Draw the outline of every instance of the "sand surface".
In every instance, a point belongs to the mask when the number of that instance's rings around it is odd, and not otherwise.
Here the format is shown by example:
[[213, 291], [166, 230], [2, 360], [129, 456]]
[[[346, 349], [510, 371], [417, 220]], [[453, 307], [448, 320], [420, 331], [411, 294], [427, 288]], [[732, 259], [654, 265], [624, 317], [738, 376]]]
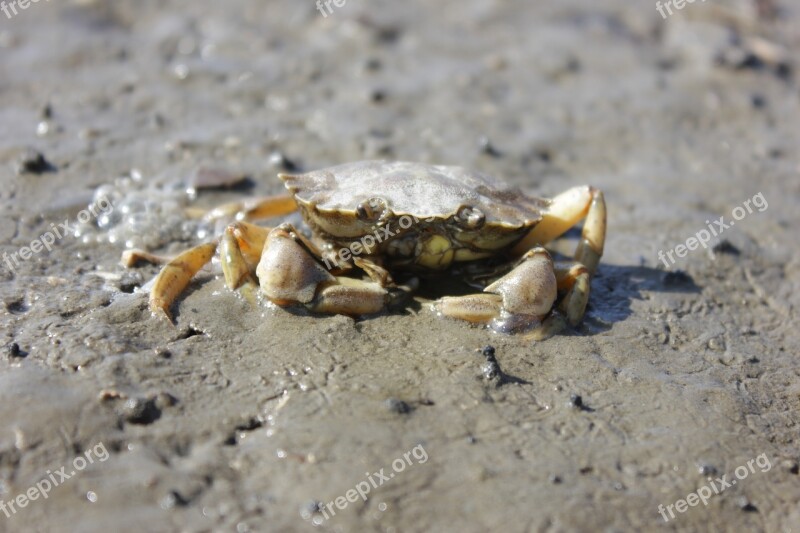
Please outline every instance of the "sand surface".
[[[0, 517], [0, 531], [520, 531], [800, 531], [800, 332], [800, 254], [797, 205], [800, 199], [800, 90], [796, 79], [800, 46], [800, 1], [698, 1], [663, 19], [652, 2], [489, 0], [374, 2], [348, 0], [324, 17], [310, 1], [59, 1], [33, 3], [10, 18], [0, 12], [0, 185], [0, 320], [4, 349], [0, 362], [0, 501], [17, 507]], [[118, 260], [127, 243], [170, 255], [201, 241], [181, 211], [282, 190], [275, 174], [290, 166], [304, 171], [371, 157], [468, 166], [545, 197], [585, 183], [603, 189], [609, 210], [607, 247], [582, 325], [541, 343], [437, 318], [426, 304], [440, 288], [430, 286], [403, 312], [363, 320], [292, 313], [266, 304], [256, 308], [225, 288], [217, 263], [201, 274], [176, 306], [176, 326], [149, 316], [146, 285], [159, 267], [122, 268]], [[722, 217], [728, 225], [747, 203], [752, 209], [718, 236], [667, 267], [659, 258]], [[243, 187], [185, 194], [186, 183], [210, 170], [249, 177]], [[6, 259], [65, 222], [71, 232], [9, 270]], [[107, 218], [80, 213], [103, 194], [115, 203]], [[493, 345], [501, 374], [488, 379], [482, 348]], [[37, 482], [59, 481], [45, 496]], [[570, 254], [575, 238], [553, 248]]]

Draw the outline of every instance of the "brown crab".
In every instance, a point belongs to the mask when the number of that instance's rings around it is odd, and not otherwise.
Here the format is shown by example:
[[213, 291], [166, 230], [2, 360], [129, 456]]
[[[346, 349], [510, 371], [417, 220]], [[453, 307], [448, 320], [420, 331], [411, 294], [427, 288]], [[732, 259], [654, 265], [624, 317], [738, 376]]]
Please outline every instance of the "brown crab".
[[[227, 287], [254, 292], [259, 287], [264, 296], [279, 306], [303, 305], [313, 312], [359, 316], [380, 312], [416, 287], [415, 276], [399, 285], [391, 274], [412, 276], [455, 270], [451, 267], [481, 272], [481, 265], [501, 256], [514, 267], [487, 285], [481, 293], [455, 297], [444, 297], [434, 303], [434, 309], [441, 315], [492, 326], [503, 331], [533, 330], [531, 337], [544, 338], [568, 324], [574, 325], [581, 321], [589, 298], [590, 280], [602, 256], [606, 229], [606, 209], [602, 192], [589, 186], [574, 187], [550, 200], [532, 197], [508, 188], [494, 178], [458, 167], [403, 162], [361, 161], [296, 175], [279, 175], [291, 194], [229, 204], [207, 214], [212, 219], [234, 215], [237, 221], [228, 225], [221, 238], [193, 248], [168, 261], [137, 250], [125, 252], [123, 262], [130, 266], [139, 259], [167, 262], [155, 280], [150, 295], [151, 311], [170, 317], [170, 307], [198, 271], [219, 251]], [[555, 262], [542, 246], [561, 235], [584, 218], [583, 231], [572, 262]], [[255, 225], [247, 221], [285, 215], [298, 209], [310, 230], [310, 237], [285, 223], [273, 228]]]

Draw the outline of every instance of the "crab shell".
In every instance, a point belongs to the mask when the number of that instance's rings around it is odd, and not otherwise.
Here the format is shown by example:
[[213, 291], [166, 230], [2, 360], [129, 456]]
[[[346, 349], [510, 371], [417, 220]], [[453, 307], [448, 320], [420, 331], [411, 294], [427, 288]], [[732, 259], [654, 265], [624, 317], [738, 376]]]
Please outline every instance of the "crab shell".
[[369, 235], [385, 236], [369, 254], [380, 256], [393, 265], [438, 270], [448, 267], [454, 261], [468, 261], [489, 257], [505, 251], [525, 236], [542, 218], [551, 201], [528, 196], [487, 175], [454, 166], [438, 166], [407, 162], [389, 162], [380, 160], [355, 162], [297, 175], [279, 175], [293, 196], [304, 219], [316, 237], [335, 246], [344, 247]]

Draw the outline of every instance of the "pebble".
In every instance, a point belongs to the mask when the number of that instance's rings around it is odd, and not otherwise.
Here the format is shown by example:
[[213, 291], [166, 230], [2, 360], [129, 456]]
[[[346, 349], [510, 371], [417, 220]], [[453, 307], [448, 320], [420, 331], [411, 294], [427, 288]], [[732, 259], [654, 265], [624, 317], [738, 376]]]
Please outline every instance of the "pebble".
[[719, 254], [740, 255], [740, 250], [726, 239], [724, 239], [721, 241], [712, 248], [713, 252]]
[[127, 422], [135, 424], [147, 425], [157, 420], [161, 415], [161, 411], [157, 406], [154, 398], [131, 398], [126, 401], [123, 408], [122, 415]]
[[482, 136], [479, 140], [479, 145], [482, 152], [483, 153], [492, 157], [499, 157], [503, 154], [495, 147], [487, 136]]
[[298, 165], [292, 160], [287, 157], [283, 152], [279, 151], [275, 151], [270, 154], [269, 158], [269, 162], [271, 166], [289, 171], [293, 171], [298, 170]]
[[8, 353], [10, 357], [15, 358], [25, 358], [28, 354], [21, 349], [18, 343], [14, 342], [8, 348]]
[[482, 349], [482, 354], [486, 359], [486, 361], [481, 368], [484, 379], [491, 380], [502, 377], [502, 372], [495, 356], [495, 347], [488, 345]]
[[570, 397], [568, 404], [571, 408], [581, 409], [584, 407], [582, 398], [580, 395], [573, 393]]
[[390, 398], [385, 401], [386, 408], [391, 412], [399, 414], [407, 414], [411, 411], [411, 407], [404, 401], [400, 400], [396, 398]]
[[49, 162], [42, 153], [32, 148], [27, 148], [19, 157], [16, 170], [18, 174], [32, 173], [33, 174], [41, 174], [55, 171], [56, 167]]

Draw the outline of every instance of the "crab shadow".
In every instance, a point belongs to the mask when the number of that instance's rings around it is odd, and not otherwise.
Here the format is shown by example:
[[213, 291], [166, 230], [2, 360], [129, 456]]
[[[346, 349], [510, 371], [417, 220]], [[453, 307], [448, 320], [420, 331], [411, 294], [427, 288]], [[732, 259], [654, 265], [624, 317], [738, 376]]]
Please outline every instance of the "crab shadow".
[[697, 294], [702, 291], [690, 275], [682, 271], [666, 271], [651, 267], [601, 264], [592, 282], [590, 299], [584, 321], [578, 328], [582, 334], [593, 334], [609, 330], [615, 322], [621, 322], [633, 313], [632, 304], [635, 300], [643, 300], [647, 298], [645, 294], [651, 292]]
[[[632, 301], [646, 299], [645, 293], [650, 292], [698, 294], [701, 290], [689, 274], [681, 270], [667, 271], [646, 266], [615, 265], [602, 263], [591, 282], [591, 293], [584, 320], [574, 329], [561, 333], [567, 335], [592, 335], [609, 330], [615, 322], [621, 322], [633, 313]], [[446, 296], [459, 296], [480, 292], [477, 288], [466, 283], [456, 276], [446, 272], [436, 277], [421, 278], [419, 290], [392, 308], [377, 314], [358, 317], [357, 322], [371, 321], [387, 314], [409, 315], [421, 313], [425, 304]], [[192, 318], [198, 315], [198, 308], [182, 309], [181, 302], [210, 280], [201, 278], [192, 283], [173, 308], [175, 318]], [[291, 306], [282, 308], [286, 312], [298, 316], [315, 316], [315, 314], [302, 307]]]

